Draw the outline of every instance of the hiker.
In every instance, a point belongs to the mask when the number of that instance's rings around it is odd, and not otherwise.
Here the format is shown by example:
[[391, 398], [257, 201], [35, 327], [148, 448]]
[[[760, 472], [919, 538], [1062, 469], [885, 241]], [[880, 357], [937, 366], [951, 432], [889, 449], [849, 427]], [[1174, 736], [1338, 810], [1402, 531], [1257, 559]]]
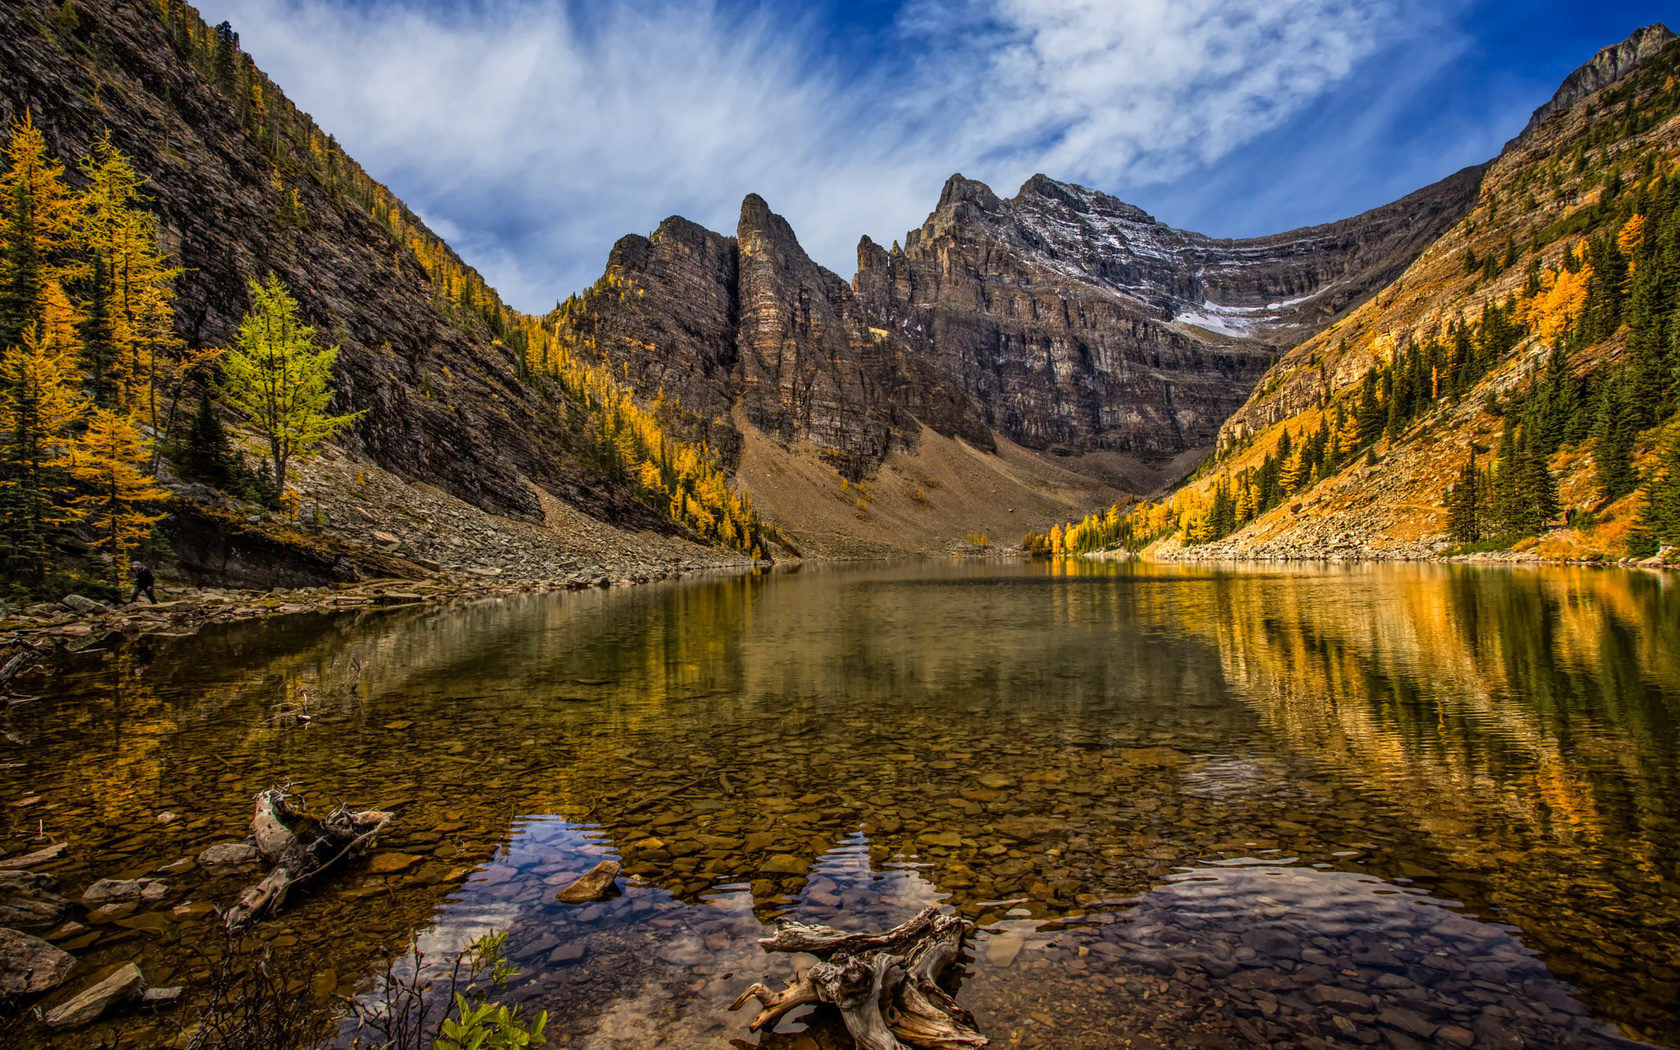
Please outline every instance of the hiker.
[[135, 561], [132, 566], [135, 573], [135, 591], [129, 602], [137, 601], [143, 592], [152, 604], [157, 604], [157, 599], [154, 592], [155, 577], [151, 570], [141, 562]]

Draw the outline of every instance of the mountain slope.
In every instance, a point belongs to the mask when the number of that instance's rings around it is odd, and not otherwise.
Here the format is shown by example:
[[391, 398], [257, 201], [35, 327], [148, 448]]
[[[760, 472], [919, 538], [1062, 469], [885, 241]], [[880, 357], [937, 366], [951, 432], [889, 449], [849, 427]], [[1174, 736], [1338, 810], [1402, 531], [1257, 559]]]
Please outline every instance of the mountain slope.
[[[1669, 321], [1680, 294], [1674, 211], [1680, 167], [1680, 40], [1659, 24], [1601, 52], [1568, 79], [1488, 169], [1475, 210], [1439, 237], [1385, 290], [1279, 360], [1253, 397], [1223, 425], [1218, 456], [1169, 505], [1138, 512], [1106, 533], [1127, 532], [1135, 546], [1167, 532], [1150, 550], [1173, 557], [1420, 557], [1472, 541], [1557, 557], [1618, 558], [1641, 544], [1641, 484], [1654, 480], [1673, 425], [1675, 354]], [[1455, 490], [1472, 523], [1451, 520]], [[1617, 480], [1614, 459], [1632, 460]], [[1280, 480], [1293, 466], [1300, 478]]]
[[[72, 8], [44, 0], [23, 0], [0, 7], [0, 124], [30, 115], [57, 157], [72, 160], [107, 132], [143, 177], [164, 249], [183, 270], [176, 284], [176, 328], [189, 346], [226, 346], [250, 303], [248, 282], [274, 272], [285, 282], [322, 338], [339, 345], [333, 410], [365, 413], [337, 442], [333, 457], [399, 485], [423, 486], [419, 500], [445, 499], [450, 520], [472, 521], [446, 542], [404, 548], [445, 561], [459, 548], [465, 561], [500, 562], [498, 521], [536, 528], [556, 549], [541, 562], [556, 571], [573, 564], [563, 535], [543, 529], [575, 511], [620, 527], [697, 538], [665, 512], [666, 494], [638, 484], [598, 445], [605, 415], [598, 395], [612, 384], [566, 367], [534, 320], [518, 315], [385, 187], [376, 182], [254, 65], [232, 37], [225, 39], [180, 0], [80, 0]], [[170, 524], [184, 572], [211, 581], [261, 584], [277, 544], [255, 534], [229, 546], [227, 521], [197, 517], [202, 504], [188, 499]], [[384, 507], [368, 505], [350, 520], [321, 520], [329, 537], [366, 543], [373, 528], [405, 533], [404, 498]], [[313, 491], [337, 475], [305, 470], [298, 483], [306, 506], [318, 508], [343, 494]], [[295, 583], [313, 579], [295, 567], [272, 578]], [[595, 395], [580, 390], [584, 379], [600, 388]]]

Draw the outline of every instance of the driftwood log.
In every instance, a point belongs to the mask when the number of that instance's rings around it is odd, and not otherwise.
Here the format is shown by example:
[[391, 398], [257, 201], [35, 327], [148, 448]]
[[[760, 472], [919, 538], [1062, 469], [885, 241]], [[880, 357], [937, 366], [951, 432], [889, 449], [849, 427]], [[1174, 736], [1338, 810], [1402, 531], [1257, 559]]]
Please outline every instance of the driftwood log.
[[938, 979], [960, 958], [969, 924], [957, 916], [941, 915], [933, 904], [900, 926], [881, 934], [848, 933], [827, 927], [786, 922], [760, 943], [767, 951], [806, 952], [822, 960], [780, 991], [755, 983], [730, 1006], [736, 1011], [755, 998], [761, 1009], [749, 1026], [755, 1032], [775, 1025], [784, 1016], [799, 1006], [826, 1003], [837, 1007], [859, 1050], [903, 1050], [906, 1046], [936, 1050], [984, 1046], [989, 1041], [976, 1030], [974, 1018], [939, 985]]
[[261, 856], [273, 866], [268, 876], [242, 893], [238, 902], [229, 908], [224, 918], [228, 929], [232, 931], [281, 908], [289, 891], [368, 846], [394, 815], [388, 812], [373, 810], [352, 813], [342, 805], [324, 818], [316, 817], [293, 805], [291, 793], [283, 786], [261, 792], [255, 799], [252, 827], [254, 843]]

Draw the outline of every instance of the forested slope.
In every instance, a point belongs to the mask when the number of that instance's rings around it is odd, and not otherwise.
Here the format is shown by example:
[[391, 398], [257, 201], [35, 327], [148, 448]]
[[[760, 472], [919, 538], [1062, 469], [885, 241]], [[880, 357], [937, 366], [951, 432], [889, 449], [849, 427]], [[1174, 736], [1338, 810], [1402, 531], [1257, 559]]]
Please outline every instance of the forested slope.
[[1072, 552], [1118, 546], [1180, 557], [1408, 556], [1504, 549], [1575, 558], [1647, 557], [1680, 540], [1680, 461], [1675, 415], [1680, 376], [1680, 47], [1666, 28], [1654, 25], [1600, 54], [1570, 79], [1489, 169], [1475, 210], [1430, 246], [1394, 284], [1321, 334], [1284, 356], [1221, 430], [1218, 451], [1194, 481], [1162, 503], [1117, 507], [1032, 541]]

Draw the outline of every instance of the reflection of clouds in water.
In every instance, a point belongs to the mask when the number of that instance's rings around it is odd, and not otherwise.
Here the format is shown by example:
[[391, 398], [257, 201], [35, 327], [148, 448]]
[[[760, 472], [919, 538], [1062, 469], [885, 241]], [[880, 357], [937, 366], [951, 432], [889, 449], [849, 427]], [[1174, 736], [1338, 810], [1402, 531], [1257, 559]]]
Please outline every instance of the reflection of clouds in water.
[[1204, 760], [1197, 767], [1186, 769], [1182, 774], [1184, 793], [1214, 800], [1245, 797], [1279, 792], [1279, 787], [1275, 771], [1268, 771], [1250, 757], [1213, 756]]
[[[508, 931], [508, 953], [521, 969], [503, 997], [533, 1010], [548, 1009], [553, 1032], [591, 1028], [577, 1045], [603, 1050], [658, 1045], [729, 1047], [729, 1040], [744, 1037], [751, 1010], [732, 1014], [727, 1008], [750, 983], [761, 980], [773, 985], [792, 979], [808, 957], [765, 953], [756, 941], [772, 931], [754, 911], [752, 894], [745, 884], [727, 884], [705, 894], [697, 905], [676, 900], [666, 890], [630, 881], [621, 897], [588, 906], [562, 906], [552, 900], [558, 888], [614, 851], [599, 830], [554, 817], [528, 817], [517, 822], [510, 840], [491, 862], [472, 875], [417, 940], [431, 968], [492, 929]], [[857, 832], [816, 859], [796, 896], [782, 898], [784, 917], [856, 930], [885, 930], [946, 895], [922, 877], [916, 861], [896, 860], [876, 870], [865, 835]], [[781, 1027], [800, 1027], [790, 1018]]]

